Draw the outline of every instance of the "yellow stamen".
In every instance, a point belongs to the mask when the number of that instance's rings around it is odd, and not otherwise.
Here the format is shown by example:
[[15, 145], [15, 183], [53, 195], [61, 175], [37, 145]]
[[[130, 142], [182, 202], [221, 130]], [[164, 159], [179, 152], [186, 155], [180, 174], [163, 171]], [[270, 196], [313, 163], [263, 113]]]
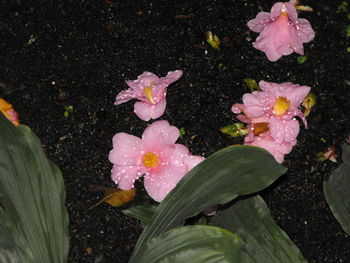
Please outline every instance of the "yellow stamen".
[[144, 95], [148, 98], [151, 103], [153, 104], [157, 103], [154, 100], [153, 96], [152, 95], [152, 86], [150, 85], [146, 87], [143, 90]]
[[288, 13], [283, 11], [282, 11], [280, 15], [283, 16], [288, 16]]
[[144, 154], [143, 159], [143, 163], [145, 167], [149, 168], [153, 168], [157, 166], [159, 162], [159, 158], [158, 157], [155, 153], [151, 152], [147, 152], [149, 153]]
[[290, 101], [285, 97], [278, 97], [275, 102], [273, 109], [274, 113], [277, 115], [283, 115], [287, 111], [290, 106]]
[[262, 133], [269, 131], [269, 124], [265, 122], [261, 122], [263, 123], [254, 123], [254, 129], [253, 131], [255, 136], [257, 136]]

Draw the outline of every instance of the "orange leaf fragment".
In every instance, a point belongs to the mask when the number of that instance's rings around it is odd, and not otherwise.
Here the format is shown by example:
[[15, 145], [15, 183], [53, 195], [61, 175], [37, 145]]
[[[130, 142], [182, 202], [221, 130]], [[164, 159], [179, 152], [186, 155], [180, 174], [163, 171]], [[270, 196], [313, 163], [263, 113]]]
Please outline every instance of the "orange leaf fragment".
[[114, 207], [117, 207], [129, 202], [133, 199], [136, 194], [136, 190], [135, 189], [127, 190], [122, 190], [115, 188], [111, 188], [95, 186], [90, 186], [90, 190], [93, 191], [104, 191], [104, 195], [102, 199], [96, 204], [89, 209], [91, 209], [99, 205], [104, 202]]
[[12, 105], [5, 100], [1, 98], [0, 99], [0, 111], [4, 114], [6, 118], [12, 122], [15, 126], [19, 126], [19, 121], [17, 112], [14, 110]]

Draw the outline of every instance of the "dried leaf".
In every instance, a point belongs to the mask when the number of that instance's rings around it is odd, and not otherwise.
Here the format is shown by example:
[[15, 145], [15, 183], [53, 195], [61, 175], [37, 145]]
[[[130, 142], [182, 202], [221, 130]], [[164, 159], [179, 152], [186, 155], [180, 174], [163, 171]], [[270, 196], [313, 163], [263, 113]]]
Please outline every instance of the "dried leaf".
[[176, 15], [175, 18], [178, 19], [183, 19], [190, 18], [193, 16], [189, 15]]
[[136, 189], [126, 190], [122, 190], [115, 188], [111, 188], [96, 186], [90, 186], [90, 190], [93, 191], [104, 191], [104, 195], [102, 199], [96, 204], [90, 208], [88, 209], [91, 209], [99, 205], [104, 202], [114, 207], [117, 207], [129, 202], [133, 199], [136, 193]]
[[8, 120], [10, 120], [15, 126], [19, 126], [19, 121], [17, 112], [14, 110], [12, 105], [5, 100], [1, 98], [0, 99], [0, 110]]
[[335, 163], [337, 162], [337, 158], [336, 160], [337, 155], [335, 153], [335, 148], [334, 146], [329, 146], [325, 152], [319, 152], [317, 155], [317, 161], [322, 162], [326, 160], [329, 160]]
[[300, 11], [313, 12], [313, 10], [310, 6], [302, 5], [296, 5], [296, 9]]

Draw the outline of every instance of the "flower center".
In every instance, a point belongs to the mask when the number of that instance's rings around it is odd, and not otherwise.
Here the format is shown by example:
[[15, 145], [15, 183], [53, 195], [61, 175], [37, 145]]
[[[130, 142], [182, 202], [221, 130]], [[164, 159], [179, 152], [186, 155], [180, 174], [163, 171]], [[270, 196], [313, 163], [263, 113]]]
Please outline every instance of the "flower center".
[[262, 133], [269, 131], [269, 124], [267, 122], [263, 122], [261, 123], [254, 123], [253, 125], [254, 129], [253, 131], [255, 136], [257, 136]]
[[147, 152], [149, 153], [144, 154], [143, 159], [143, 163], [145, 167], [149, 168], [153, 168], [157, 166], [159, 162], [159, 158], [158, 157], [155, 153], [151, 152]]
[[152, 92], [152, 86], [150, 85], [148, 86], [146, 86], [143, 90], [144, 95], [145, 95], [152, 104], [156, 104], [156, 103], [153, 97]]
[[283, 115], [287, 111], [290, 106], [290, 101], [285, 97], [278, 97], [275, 102], [273, 109], [274, 113], [277, 115]]

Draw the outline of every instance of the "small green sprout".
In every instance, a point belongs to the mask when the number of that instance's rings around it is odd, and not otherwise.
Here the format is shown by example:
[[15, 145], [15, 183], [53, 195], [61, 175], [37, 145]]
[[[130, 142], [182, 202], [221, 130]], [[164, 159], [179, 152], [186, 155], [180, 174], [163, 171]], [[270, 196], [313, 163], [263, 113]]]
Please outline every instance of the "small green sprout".
[[303, 101], [302, 105], [305, 109], [304, 114], [306, 118], [309, 114], [310, 114], [311, 110], [316, 104], [317, 100], [315, 94], [313, 93], [311, 91]]
[[227, 134], [233, 137], [237, 137], [246, 135], [248, 132], [248, 130], [243, 123], [234, 123], [236, 124], [226, 126], [220, 129], [221, 132], [225, 134]]
[[220, 46], [221, 42], [218, 36], [214, 34], [210, 31], [209, 31], [206, 33], [207, 41], [214, 49], [219, 50], [220, 50]]
[[307, 56], [300, 56], [297, 58], [297, 62], [300, 64], [302, 64], [306, 62], [307, 58]]
[[72, 113], [74, 108], [72, 107], [74, 106], [70, 105], [68, 106], [64, 106], [65, 111], [64, 112], [64, 117], [68, 117], [70, 113]]
[[347, 47], [347, 52], [350, 52], [350, 47]]
[[185, 129], [186, 128], [182, 127], [179, 129], [180, 133], [180, 138], [182, 139], [185, 134], [186, 134]]
[[337, 8], [336, 12], [339, 13], [344, 12], [344, 13], [348, 12], [348, 3], [347, 1], [343, 1]]
[[36, 40], [36, 38], [32, 35], [30, 35], [30, 37], [27, 43], [27, 45], [29, 45], [33, 44]]
[[244, 82], [246, 86], [247, 86], [250, 91], [250, 92], [257, 91], [261, 91], [257, 83], [254, 79], [247, 78], [243, 80], [245, 81]]
[[350, 24], [348, 27], [347, 25], [346, 32], [346, 36], [349, 37], [350, 37]]

